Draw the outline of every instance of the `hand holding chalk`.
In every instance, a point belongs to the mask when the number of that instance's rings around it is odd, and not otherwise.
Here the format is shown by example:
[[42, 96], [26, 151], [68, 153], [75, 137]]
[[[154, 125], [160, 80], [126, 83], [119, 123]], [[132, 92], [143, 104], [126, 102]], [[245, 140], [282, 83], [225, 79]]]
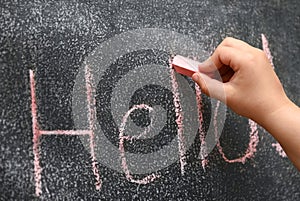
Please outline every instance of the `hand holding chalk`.
[[[178, 74], [179, 73], [185, 75], [189, 77], [192, 77], [193, 74], [197, 72], [199, 72], [199, 66], [203, 65], [203, 64], [197, 61], [184, 57], [180, 55], [175, 55], [171, 62], [172, 66]], [[211, 69], [213, 69], [217, 70], [216, 66], [214, 64], [211, 60], [207, 60], [205, 63], [205, 65], [209, 65]], [[213, 74], [208, 72], [207, 75], [210, 75], [208, 76], [213, 77]]]
[[[271, 133], [282, 146], [289, 157], [300, 171], [300, 111], [299, 107], [290, 101], [286, 95], [282, 86], [266, 55], [262, 50], [255, 48], [244, 42], [233, 38], [226, 38], [216, 49], [210, 58], [205, 62], [198, 65], [198, 73], [196, 69], [192, 76], [193, 80], [197, 83], [205, 94], [220, 100], [228, 105], [232, 110], [241, 115], [250, 118], [258, 123]], [[214, 75], [220, 74], [220, 79], [216, 79]]]
[[[192, 77], [200, 86], [203, 92], [211, 97], [216, 98], [226, 103], [232, 110], [241, 115], [252, 119], [256, 121], [263, 121], [262, 117], [267, 113], [270, 113], [278, 109], [283, 105], [289, 102], [281, 84], [265, 54], [263, 51], [253, 47], [242, 41], [231, 38], [227, 38], [217, 47], [215, 51], [209, 59], [203, 63], [199, 63], [199, 73], [195, 73]], [[220, 98], [218, 94], [224, 90], [227, 97]], [[216, 80], [212, 75], [220, 74], [220, 79]]]
[[[206, 90], [210, 92], [210, 96], [226, 102], [226, 98], [224, 89], [221, 82], [215, 82], [218, 81], [222, 81], [222, 79], [218, 71], [218, 69], [212, 61], [210, 58], [203, 63], [178, 55], [176, 55], [172, 60], [171, 62], [172, 66], [175, 70], [178, 73], [191, 77], [195, 74], [199, 74], [202, 78], [206, 80], [210, 80], [211, 81], [206, 83], [208, 84], [205, 86], [209, 88]], [[203, 67], [203, 70], [205, 70], [205, 74], [200, 72], [199, 71], [199, 66]]]

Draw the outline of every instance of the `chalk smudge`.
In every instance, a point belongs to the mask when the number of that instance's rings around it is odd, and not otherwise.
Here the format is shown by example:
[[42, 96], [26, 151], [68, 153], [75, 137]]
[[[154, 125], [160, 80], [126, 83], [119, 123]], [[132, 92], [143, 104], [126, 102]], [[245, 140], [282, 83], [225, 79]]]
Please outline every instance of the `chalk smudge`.
[[[121, 157], [121, 165], [127, 179], [131, 182], [139, 184], [147, 184], [151, 182], [160, 177], [159, 175], [153, 173], [141, 179], [135, 179], [130, 173], [125, 154], [124, 144], [125, 140], [130, 140], [137, 139], [147, 134], [147, 129], [139, 135], [137, 136], [125, 136], [124, 133], [126, 124], [129, 116], [134, 110], [139, 109], [145, 109], [151, 111], [153, 110], [153, 108], [149, 106], [144, 104], [139, 104], [141, 105], [135, 105], [129, 110], [126, 113], [123, 117], [122, 122], [119, 128], [119, 149]], [[150, 129], [151, 125], [147, 127]]]
[[279, 143], [272, 143], [272, 148], [273, 146], [281, 157], [286, 158], [287, 156], [283, 149]]
[[204, 170], [208, 163], [207, 155], [207, 148], [205, 139], [205, 135], [204, 131], [202, 127], [203, 123], [203, 115], [201, 110], [202, 108], [201, 90], [199, 86], [195, 83], [196, 98], [197, 104], [198, 117], [199, 129], [198, 127], [200, 138], [200, 144], [201, 142], [200, 149], [200, 154], [199, 154], [201, 161], [202, 167]]
[[182, 109], [180, 101], [180, 96], [178, 87], [178, 83], [176, 79], [175, 72], [175, 71], [172, 67], [171, 60], [170, 62], [170, 70], [171, 82], [172, 86], [173, 100], [175, 108], [176, 118], [176, 122], [178, 129], [177, 128], [178, 134], [178, 138], [179, 154], [180, 166], [181, 170], [181, 174], [184, 175], [185, 171], [185, 169], [184, 168], [187, 163], [186, 160], [186, 155], [185, 157], [186, 150], [184, 142], [183, 127], [183, 121], [184, 115], [183, 117]]

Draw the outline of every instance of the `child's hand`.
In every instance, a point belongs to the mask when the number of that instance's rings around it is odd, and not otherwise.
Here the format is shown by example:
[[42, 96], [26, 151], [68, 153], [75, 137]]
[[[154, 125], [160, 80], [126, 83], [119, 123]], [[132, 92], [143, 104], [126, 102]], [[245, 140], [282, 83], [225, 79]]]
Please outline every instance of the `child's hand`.
[[[234, 111], [239, 114], [252, 119], [265, 128], [281, 145], [290, 159], [300, 172], [300, 108], [290, 101], [286, 95], [281, 84], [264, 52], [247, 44], [239, 40], [231, 38], [227, 38], [219, 45], [209, 60], [199, 65], [199, 73], [194, 73], [192, 79], [196, 81], [204, 93], [214, 98], [216, 98], [224, 102]], [[216, 79], [216, 74], [220, 74], [220, 80]]]
[[[241, 115], [252, 119], [259, 122], [263, 121], [268, 115], [290, 102], [286, 96], [282, 86], [272, 67], [265, 54], [262, 50], [255, 48], [242, 41], [232, 38], [226, 38], [216, 49], [209, 60], [198, 66], [201, 73], [195, 73], [193, 76], [193, 80], [197, 82], [204, 93], [214, 98], [219, 99], [227, 104], [232, 110]], [[223, 84], [207, 75], [214, 73], [214, 71], [218, 71], [223, 81]], [[225, 91], [225, 97], [222, 95]], [[216, 65], [211, 65], [212, 63]]]

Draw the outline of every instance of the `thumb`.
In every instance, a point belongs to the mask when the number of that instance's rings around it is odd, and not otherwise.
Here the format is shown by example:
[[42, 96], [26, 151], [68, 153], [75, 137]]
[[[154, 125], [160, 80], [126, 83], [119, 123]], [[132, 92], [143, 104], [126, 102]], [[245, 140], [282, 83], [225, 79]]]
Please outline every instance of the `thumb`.
[[225, 87], [226, 87], [224, 83], [216, 79], [214, 79], [205, 74], [197, 72], [193, 74], [192, 78], [200, 87], [202, 91], [203, 92], [210, 97], [217, 99], [225, 103], [226, 102]]

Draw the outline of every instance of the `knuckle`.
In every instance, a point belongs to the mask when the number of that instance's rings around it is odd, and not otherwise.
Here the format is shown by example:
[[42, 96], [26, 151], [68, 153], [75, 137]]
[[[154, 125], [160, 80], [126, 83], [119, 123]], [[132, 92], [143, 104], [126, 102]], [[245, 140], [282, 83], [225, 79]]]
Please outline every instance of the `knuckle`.
[[222, 54], [225, 50], [225, 47], [221, 45], [217, 47], [215, 51], [218, 55]]
[[229, 45], [233, 43], [232, 42], [234, 41], [234, 38], [230, 37], [226, 37], [223, 41], [224, 46], [225, 45]]
[[257, 58], [257, 56], [255, 54], [251, 53], [250, 54], [249, 52], [245, 54], [245, 57], [248, 62], [256, 62]]

